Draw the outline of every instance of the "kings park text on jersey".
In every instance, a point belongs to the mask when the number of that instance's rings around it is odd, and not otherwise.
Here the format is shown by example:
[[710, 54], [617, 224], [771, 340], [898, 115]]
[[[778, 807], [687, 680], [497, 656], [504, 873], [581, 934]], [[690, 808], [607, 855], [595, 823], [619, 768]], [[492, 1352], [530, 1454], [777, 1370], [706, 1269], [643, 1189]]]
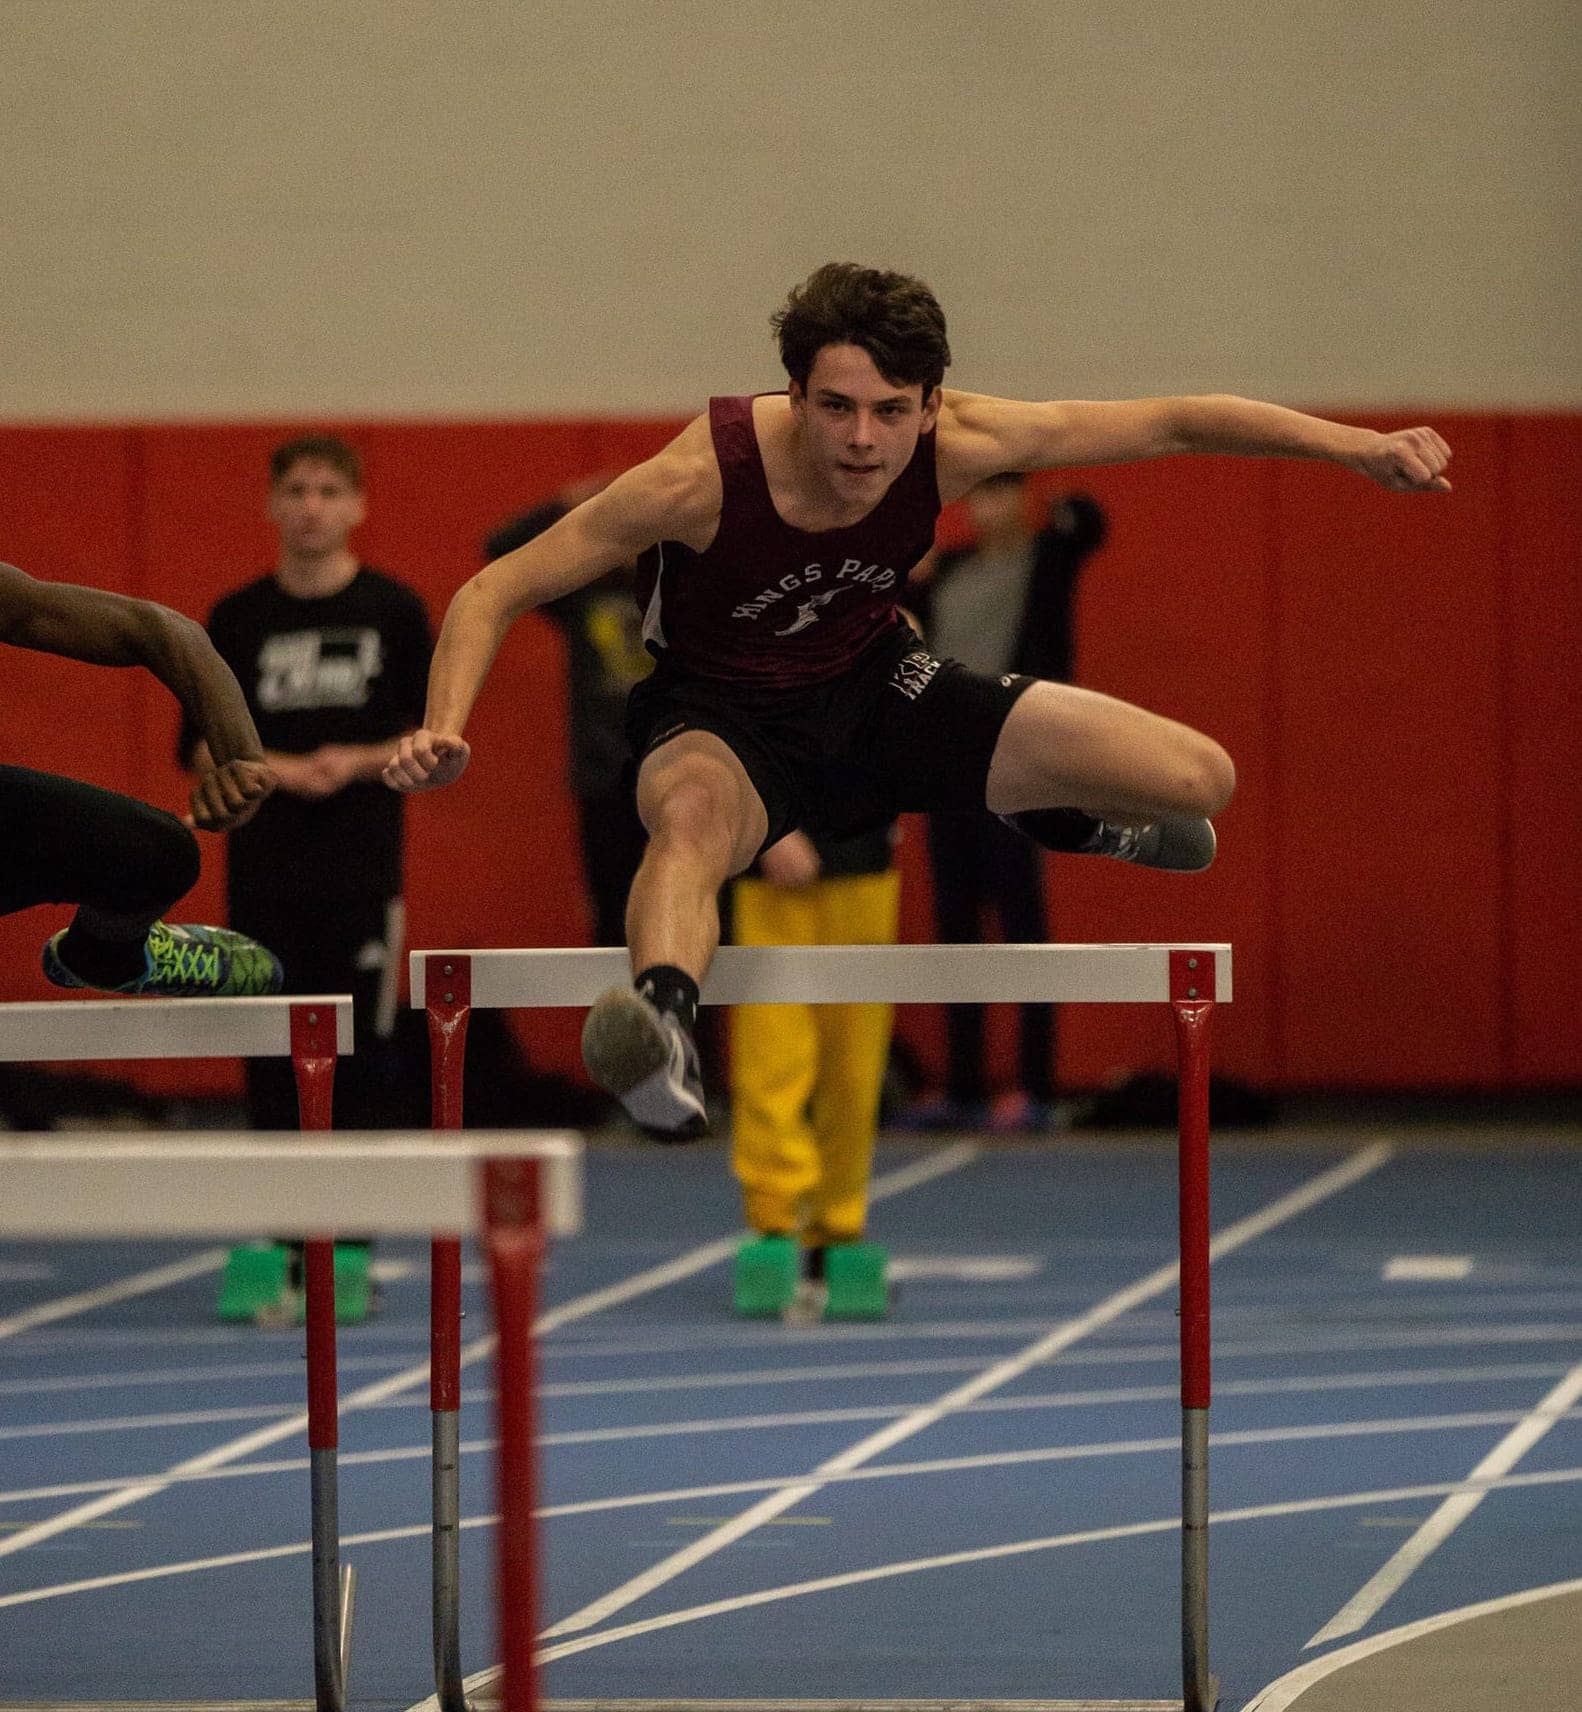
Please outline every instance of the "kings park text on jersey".
[[860, 559], [846, 559], [837, 570], [827, 573], [823, 564], [815, 562], [789, 573], [751, 599], [733, 608], [731, 617], [755, 619], [776, 603], [830, 576], [835, 582], [849, 585], [866, 584], [877, 591], [888, 589], [899, 580], [893, 568], [876, 564], [863, 565]]

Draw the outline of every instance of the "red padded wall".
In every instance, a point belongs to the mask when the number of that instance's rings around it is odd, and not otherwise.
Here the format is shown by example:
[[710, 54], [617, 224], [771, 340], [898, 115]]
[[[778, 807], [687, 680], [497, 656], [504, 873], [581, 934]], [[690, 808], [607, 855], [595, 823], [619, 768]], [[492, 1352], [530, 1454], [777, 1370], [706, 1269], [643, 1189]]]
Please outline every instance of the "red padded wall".
[[[1187, 721], [1224, 742], [1240, 770], [1216, 868], [1196, 881], [1050, 857], [1052, 937], [1230, 939], [1237, 948], [1237, 998], [1216, 1023], [1220, 1067], [1269, 1086], [1483, 1086], [1582, 1082], [1582, 917], [1582, 723], [1576, 666], [1582, 647], [1582, 419], [1436, 417], [1455, 448], [1455, 496], [1404, 500], [1321, 465], [1189, 460], [1040, 478], [1038, 492], [1085, 487], [1111, 512], [1112, 540], [1088, 567], [1078, 605], [1078, 681]], [[37, 573], [148, 595], [194, 614], [269, 563], [274, 538], [262, 514], [266, 459], [282, 428], [222, 425], [139, 429], [0, 429], [0, 554]], [[566, 769], [563, 659], [553, 625], [531, 616], [509, 638], [470, 726], [475, 763], [461, 786], [411, 803], [408, 888], [413, 944], [577, 944], [587, 935]], [[369, 462], [370, 514], [358, 550], [419, 586], [437, 624], [491, 527], [575, 477], [627, 465], [663, 445], [683, 423], [674, 421], [345, 425]], [[0, 757], [71, 773], [179, 809], [186, 785], [170, 753], [176, 714], [164, 690], [140, 673], [113, 674], [8, 649], [0, 657]], [[1166, 1020], [1147, 1011], [1069, 1008], [1062, 1022], [1061, 1078], [1072, 1087], [1171, 1061]], [[0, 922], [0, 999], [50, 995], [36, 970], [38, 943], [67, 913], [42, 909]], [[576, 1017], [543, 1012], [518, 1021], [539, 1069], [576, 1071]], [[907, 829], [904, 935], [929, 938], [926, 861], [919, 827]], [[197, 1090], [235, 1084], [230, 1069], [166, 1066], [138, 1072], [147, 1084]], [[201, 919], [220, 909], [222, 845], [205, 839], [205, 876], [181, 913]], [[938, 1018], [916, 1007], [901, 1013], [901, 1029], [937, 1061]], [[1009, 1069], [1007, 1018], [994, 1031], [996, 1067]]]
[[1508, 952], [1510, 1078], [1518, 1084], [1582, 1082], [1582, 737], [1582, 419], [1518, 418], [1509, 425], [1509, 526], [1507, 666], [1511, 889]]
[[[0, 557], [39, 577], [132, 592], [133, 476], [132, 435], [120, 429], [0, 429]], [[109, 788], [141, 793], [145, 790], [145, 754], [138, 673], [106, 670], [13, 648], [0, 649], [0, 761], [63, 773]], [[38, 970], [42, 939], [70, 920], [68, 907], [45, 906], [0, 919], [0, 999], [13, 1001], [57, 996]], [[0, 839], [26, 838], [26, 828], [0, 827]]]
[[1275, 813], [1281, 978], [1276, 1019], [1284, 1080], [1294, 1085], [1494, 1085], [1502, 1079], [1502, 939], [1506, 792], [1501, 763], [1501, 431], [1495, 422], [1463, 419], [1444, 425], [1454, 449], [1454, 495], [1403, 498], [1330, 466], [1276, 465], [1280, 539], [1276, 675], [1279, 688], [1280, 794]]

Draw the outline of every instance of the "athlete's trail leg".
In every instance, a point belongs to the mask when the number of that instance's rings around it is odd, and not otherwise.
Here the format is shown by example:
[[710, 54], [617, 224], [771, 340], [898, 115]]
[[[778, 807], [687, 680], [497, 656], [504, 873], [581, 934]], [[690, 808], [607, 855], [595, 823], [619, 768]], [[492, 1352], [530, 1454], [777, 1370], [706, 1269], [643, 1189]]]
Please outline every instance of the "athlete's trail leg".
[[651, 753], [644, 761], [638, 780], [638, 808], [651, 839], [629, 898], [627, 922], [634, 986], [607, 990], [590, 1010], [583, 1029], [583, 1058], [595, 1082], [618, 1099], [636, 1123], [663, 1139], [684, 1140], [705, 1132], [707, 1115], [693, 1032], [700, 985], [719, 942], [718, 891], [726, 879], [752, 862], [767, 829], [767, 815], [740, 762], [720, 739], [704, 732], [685, 732]]

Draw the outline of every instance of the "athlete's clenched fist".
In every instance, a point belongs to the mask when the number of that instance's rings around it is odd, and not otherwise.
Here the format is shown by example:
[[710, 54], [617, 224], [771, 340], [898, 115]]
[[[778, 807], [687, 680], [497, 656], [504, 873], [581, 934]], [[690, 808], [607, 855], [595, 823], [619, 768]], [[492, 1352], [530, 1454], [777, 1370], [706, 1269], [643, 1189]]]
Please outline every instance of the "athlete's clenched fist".
[[470, 756], [470, 747], [459, 735], [445, 734], [421, 728], [403, 738], [382, 772], [383, 781], [392, 789], [408, 792], [438, 788], [455, 782], [466, 769]]
[[1378, 434], [1370, 446], [1354, 460], [1357, 469], [1383, 486], [1396, 492], [1450, 492], [1452, 486], [1443, 473], [1452, 458], [1449, 446], [1437, 432], [1426, 426]]

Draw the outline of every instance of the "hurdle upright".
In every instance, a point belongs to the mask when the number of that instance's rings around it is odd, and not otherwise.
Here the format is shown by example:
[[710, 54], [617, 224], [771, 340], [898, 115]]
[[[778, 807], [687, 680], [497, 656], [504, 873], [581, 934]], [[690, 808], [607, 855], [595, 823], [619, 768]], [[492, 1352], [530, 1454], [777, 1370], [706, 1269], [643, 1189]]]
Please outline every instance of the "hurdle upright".
[[[564, 1133], [523, 1131], [437, 1138], [430, 1132], [382, 1131], [294, 1137], [199, 1133], [156, 1135], [123, 1132], [16, 1138], [0, 1149], [0, 1239], [244, 1235], [260, 1221], [285, 1231], [339, 1227], [372, 1234], [417, 1235], [441, 1227], [478, 1231], [487, 1250], [496, 1323], [500, 1446], [497, 1461], [499, 1595], [502, 1633], [511, 1633], [510, 1612], [533, 1608], [535, 1500], [532, 1433], [532, 1332], [538, 1259], [549, 1236], [576, 1234], [581, 1218], [580, 1139]], [[525, 1667], [508, 1653], [502, 1712], [537, 1712], [529, 1652]], [[314, 1537], [316, 1592], [319, 1541]]]
[[[332, 1129], [333, 1076], [338, 1056], [353, 1051], [353, 1004], [349, 995], [233, 998], [68, 1000], [0, 1004], [0, 1061], [31, 1063], [290, 1056], [296, 1076], [301, 1130], [315, 1133]], [[354, 1570], [339, 1563], [337, 1374], [332, 1239], [315, 1235], [304, 1246], [313, 1584], [313, 1641], [316, 1712], [344, 1712], [356, 1584]]]
[[[1182, 1471], [1181, 1612], [1183, 1712], [1214, 1712], [1219, 1685], [1208, 1664], [1208, 1415], [1211, 1387], [1209, 1251], [1209, 1026], [1214, 1006], [1232, 998], [1231, 947], [1225, 944], [1038, 945], [721, 947], [700, 990], [703, 1004], [966, 1003], [1016, 1002], [1169, 1004], [1174, 1018], [1178, 1068]], [[467, 1023], [471, 1009], [589, 1007], [605, 989], [631, 979], [626, 952], [604, 949], [413, 951], [410, 956], [412, 1005], [427, 1010], [432, 1057], [432, 1105], [435, 1128], [460, 1128]], [[454, 1524], [458, 1501], [453, 1458], [447, 1474], [441, 1448], [454, 1442], [459, 1394], [459, 1245], [450, 1244], [443, 1262], [436, 1239], [433, 1322], [435, 1653], [442, 1712], [465, 1712], [457, 1653], [458, 1601]]]

